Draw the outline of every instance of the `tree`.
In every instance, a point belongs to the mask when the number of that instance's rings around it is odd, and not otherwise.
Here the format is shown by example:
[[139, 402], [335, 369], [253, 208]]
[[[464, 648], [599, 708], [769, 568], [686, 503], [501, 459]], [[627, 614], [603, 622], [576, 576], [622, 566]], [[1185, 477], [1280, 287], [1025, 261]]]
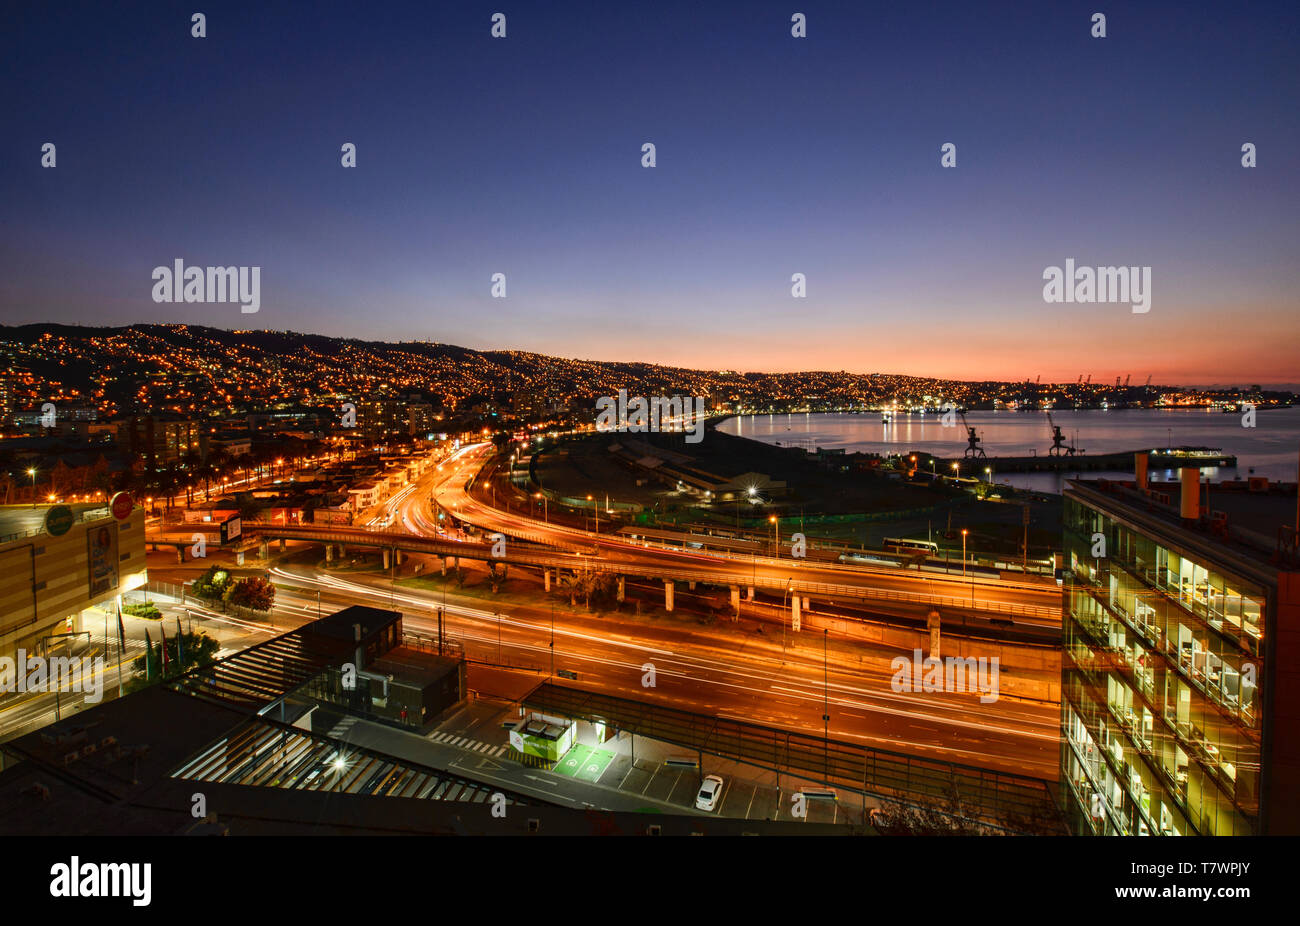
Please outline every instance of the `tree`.
[[571, 602], [580, 597], [584, 599], [588, 608], [594, 606], [597, 610], [609, 610], [617, 607], [617, 577], [611, 574], [593, 572], [584, 570], [573, 577], [571, 592]]
[[255, 611], [270, 611], [274, 605], [275, 587], [270, 581], [262, 577], [248, 577], [237, 581], [228, 586], [223, 595], [223, 601], [234, 606], [248, 608]]
[[[165, 643], [168, 663], [166, 677], [173, 678], [183, 674], [193, 668], [213, 664], [220, 647], [218, 641], [201, 632], [195, 633], [184, 633], [179, 640], [176, 636], [168, 637]], [[135, 675], [123, 686], [126, 693], [138, 690], [163, 680], [163, 642], [154, 642], [145, 654], [135, 658], [130, 665]]]
[[231, 583], [229, 572], [214, 564], [193, 581], [193, 593], [201, 598], [212, 599], [222, 599]]

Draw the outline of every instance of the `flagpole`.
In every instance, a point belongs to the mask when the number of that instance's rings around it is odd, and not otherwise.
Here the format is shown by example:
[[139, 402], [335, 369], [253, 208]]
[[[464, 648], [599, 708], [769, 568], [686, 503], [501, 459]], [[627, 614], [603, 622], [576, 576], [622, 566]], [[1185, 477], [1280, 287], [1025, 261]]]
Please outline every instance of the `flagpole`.
[[119, 683], [119, 688], [118, 697], [122, 697], [123, 692], [122, 671], [122, 661], [124, 657], [124, 627], [122, 619], [121, 602], [121, 595], [119, 594], [116, 599], [117, 609], [117, 615], [119, 634], [118, 659], [117, 671]]

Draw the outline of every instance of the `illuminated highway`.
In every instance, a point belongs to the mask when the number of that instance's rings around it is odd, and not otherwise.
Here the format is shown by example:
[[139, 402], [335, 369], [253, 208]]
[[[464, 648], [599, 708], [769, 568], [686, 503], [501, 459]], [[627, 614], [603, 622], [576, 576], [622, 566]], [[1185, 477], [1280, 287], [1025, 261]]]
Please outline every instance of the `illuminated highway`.
[[[983, 705], [974, 694], [894, 693], [890, 688], [892, 650], [834, 638], [827, 640], [824, 665], [821, 634], [790, 639], [784, 655], [780, 634], [737, 630], [728, 623], [706, 628], [692, 621], [671, 622], [558, 607], [508, 605], [492, 611], [484, 600], [447, 593], [445, 619], [447, 636], [462, 643], [469, 659], [535, 670], [538, 680], [551, 674], [551, 633], [554, 619], [555, 669], [577, 672], [579, 685], [634, 698], [648, 698], [682, 708], [821, 734], [823, 699], [829, 695], [831, 737], [1054, 780], [1057, 774], [1059, 717], [1056, 703], [1022, 703], [1007, 698]], [[444, 600], [437, 594], [392, 587], [380, 577], [347, 578], [320, 574], [305, 568], [273, 568], [282, 607], [308, 618], [315, 616], [319, 589], [327, 612], [354, 603], [401, 610], [406, 631], [436, 636], [436, 612]], [[641, 685], [645, 663], [653, 664], [658, 682], [652, 691]], [[1060, 677], [1054, 670], [1022, 673], [1041, 680]], [[1004, 679], [1018, 670], [1003, 668]]]
[[[488, 445], [473, 445], [447, 461], [433, 480], [433, 495], [438, 505], [455, 517], [483, 529], [570, 549], [594, 550], [603, 563], [645, 564], [647, 576], [699, 570], [736, 586], [762, 585], [784, 589], [791, 584], [800, 592], [875, 598], [872, 606], [896, 608], [899, 613], [925, 613], [931, 605], [942, 612], [978, 612], [1044, 627], [1060, 627], [1061, 591], [1051, 580], [979, 578], [913, 573], [901, 568], [813, 563], [795, 559], [683, 551], [638, 543], [618, 537], [582, 531], [493, 507], [464, 490], [491, 450]], [[397, 505], [399, 523], [408, 531], [434, 537], [435, 532], [422, 489], [405, 496]], [[897, 599], [885, 600], [884, 593], [896, 593]]]
[[[383, 575], [337, 575], [304, 565], [272, 568], [277, 588], [276, 626], [281, 630], [353, 603], [401, 609], [407, 632], [433, 636], [437, 631], [436, 609], [446, 602], [446, 631], [473, 661], [518, 667], [540, 680], [556, 669], [577, 672], [579, 685], [634, 698], [647, 698], [687, 709], [821, 735], [824, 698], [829, 703], [831, 738], [1055, 780], [1057, 775], [1059, 718], [1056, 700], [1016, 700], [1007, 696], [986, 705], [973, 693], [915, 693], [891, 691], [891, 660], [901, 649], [818, 632], [782, 633], [789, 614], [757, 601], [744, 605], [745, 619], [706, 624], [684, 609], [691, 594], [682, 586], [682, 613], [664, 616], [596, 613], [551, 604], [539, 595], [535, 604], [505, 604], [493, 611], [491, 598], [457, 593], [454, 582], [445, 593], [393, 587]], [[970, 584], [940, 576], [900, 576], [885, 569], [801, 564], [764, 557], [732, 558], [642, 546], [616, 538], [594, 535], [498, 510], [465, 493], [464, 486], [483, 463], [488, 448], [480, 445], [459, 452], [417, 483], [394, 495], [370, 521], [370, 535], [423, 537], [446, 555], [482, 556], [482, 540], [436, 526], [430, 496], [458, 520], [551, 543], [562, 549], [544, 552], [573, 566], [574, 560], [630, 564], [630, 576], [673, 570], [718, 574], [741, 586], [753, 578], [862, 585], [922, 595], [937, 586], [947, 596], [969, 592]], [[1046, 647], [1004, 647], [1001, 691], [1015, 690], [1017, 680], [1041, 687], [1059, 681], [1059, 665]], [[977, 602], [1059, 608], [1059, 591], [1029, 583], [976, 582]], [[157, 565], [150, 572], [163, 581], [182, 582], [199, 566]], [[645, 664], [653, 664], [657, 679], [653, 691], [642, 687]], [[536, 546], [511, 542], [511, 554], [521, 556]], [[575, 557], [565, 549], [581, 549], [596, 556]]]

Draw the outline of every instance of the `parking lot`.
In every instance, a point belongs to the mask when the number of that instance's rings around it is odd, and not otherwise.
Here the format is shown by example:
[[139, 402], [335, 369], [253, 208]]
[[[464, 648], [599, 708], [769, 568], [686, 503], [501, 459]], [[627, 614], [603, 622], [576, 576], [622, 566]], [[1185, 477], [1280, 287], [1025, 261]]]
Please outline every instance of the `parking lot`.
[[[625, 734], [600, 742], [590, 724], [579, 723], [576, 743], [550, 770], [533, 769], [533, 775], [554, 776], [553, 781], [592, 786], [582, 799], [603, 807], [614, 790], [624, 797], [619, 803], [650, 812], [662, 812], [667, 805], [688, 814], [707, 814], [694, 806], [703, 776], [715, 773], [725, 782], [717, 806], [706, 815], [740, 819], [850, 824], [862, 821], [864, 807], [860, 795], [845, 795], [839, 800], [803, 800], [804, 816], [797, 816], [795, 795], [803, 790], [821, 791], [820, 783], [807, 781], [714, 756], [703, 755], [703, 768], [693, 766], [701, 757], [683, 755], [680, 747]], [[505, 725], [518, 718], [517, 710], [477, 700], [455, 710], [424, 737], [432, 743], [468, 753], [479, 765], [508, 762]], [[635, 798], [645, 798], [639, 807]]]

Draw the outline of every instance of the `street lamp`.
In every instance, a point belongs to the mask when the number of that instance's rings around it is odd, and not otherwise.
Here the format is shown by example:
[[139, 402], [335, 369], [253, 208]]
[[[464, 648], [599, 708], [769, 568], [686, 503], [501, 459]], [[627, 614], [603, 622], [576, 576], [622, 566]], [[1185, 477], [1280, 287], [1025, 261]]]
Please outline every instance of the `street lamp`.
[[823, 629], [824, 682], [824, 711], [823, 715], [824, 727], [824, 770], [825, 782], [829, 787], [829, 699], [827, 646], [828, 638], [828, 628]]
[[777, 517], [774, 515], [769, 517], [769, 521], [774, 525], [774, 554], [775, 558], [779, 558], [779, 523]]
[[33, 490], [32, 495], [32, 507], [36, 508], [36, 476], [37, 470], [34, 468], [28, 468], [27, 473], [31, 478]]
[[539, 491], [534, 497], [543, 501], [544, 509], [544, 517], [545, 523], [549, 523], [548, 506], [548, 497]]
[[959, 478], [959, 462], [954, 461], [951, 466], [955, 474], [955, 478]]
[[599, 530], [598, 508], [594, 503], [593, 496], [589, 494], [587, 496], [587, 500], [593, 503], [592, 508], [595, 521], [595, 533], [598, 534]]
[[786, 613], [785, 609], [787, 597], [793, 590], [792, 579], [787, 579], [787, 586], [783, 594], [782, 613], [782, 630], [783, 664], [784, 666], [786, 651]]
[[963, 570], [962, 572], [963, 578], [966, 574], [966, 541], [968, 530], [963, 528], [961, 532], [962, 536], [963, 552]]
[[986, 477], [986, 482], [991, 484], [991, 468], [986, 466], [984, 470]]

